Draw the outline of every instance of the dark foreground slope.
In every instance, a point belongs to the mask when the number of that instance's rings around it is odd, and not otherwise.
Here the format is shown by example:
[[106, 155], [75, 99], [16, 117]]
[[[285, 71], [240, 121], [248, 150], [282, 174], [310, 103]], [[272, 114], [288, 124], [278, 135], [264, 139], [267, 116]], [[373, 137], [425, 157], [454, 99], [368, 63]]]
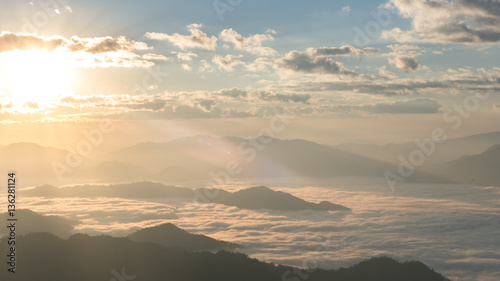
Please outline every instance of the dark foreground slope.
[[[161, 280], [204, 281], [218, 280], [261, 281], [301, 280], [298, 275], [307, 276], [310, 281], [423, 281], [443, 281], [447, 279], [419, 262], [400, 263], [388, 258], [373, 258], [348, 269], [332, 270], [318, 270], [311, 272], [303, 272], [289, 267], [279, 266], [258, 261], [240, 253], [220, 252], [216, 254], [205, 252], [194, 253], [179, 249], [162, 247], [152, 243], [137, 243], [125, 238], [114, 238], [107, 236], [91, 237], [81, 234], [75, 235], [65, 240], [50, 234], [37, 233], [19, 237], [17, 256], [19, 262], [16, 274], [8, 273], [5, 262], [0, 273], [0, 280], [24, 281], [43, 280], [60, 281], [125, 280], [156, 281]], [[3, 246], [0, 250], [0, 256], [7, 257], [7, 247]], [[1, 245], [6, 245], [6, 239], [1, 239]]]
[[[22, 223], [22, 227], [16, 229], [16, 234], [21, 235], [39, 232], [49, 232], [61, 238], [69, 238], [73, 233], [74, 227], [81, 222], [69, 219], [59, 216], [45, 215], [26, 209], [16, 209], [16, 218]], [[0, 227], [0, 237], [3, 236], [9, 235], [10, 231], [7, 227]], [[0, 221], [5, 222], [10, 218], [7, 211], [4, 213], [0, 213]]]

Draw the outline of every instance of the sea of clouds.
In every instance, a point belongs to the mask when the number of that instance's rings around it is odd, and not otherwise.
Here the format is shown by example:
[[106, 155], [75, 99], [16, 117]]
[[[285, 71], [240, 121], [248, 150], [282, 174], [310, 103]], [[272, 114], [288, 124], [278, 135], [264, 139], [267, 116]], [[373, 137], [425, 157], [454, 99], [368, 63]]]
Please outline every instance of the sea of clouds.
[[22, 198], [19, 207], [44, 214], [61, 215], [82, 222], [75, 228], [78, 232], [124, 236], [138, 229], [163, 223], [170, 222], [190, 232], [204, 234], [214, 238], [242, 244], [245, 248], [241, 250], [252, 257], [271, 262], [304, 267], [336, 268], [350, 265], [373, 256], [387, 255], [400, 260], [419, 260], [451, 279], [457, 281], [496, 281], [500, 279], [500, 188], [486, 188], [454, 184], [400, 184], [393, 193], [381, 179], [340, 178], [321, 183], [315, 182], [313, 186], [298, 181], [284, 186], [277, 181], [257, 181], [236, 184], [225, 188], [235, 190], [258, 184], [263, 184], [313, 202], [326, 200], [349, 207], [351, 212], [245, 210], [218, 204], [200, 204], [175, 200], [136, 200], [117, 198], [75, 198], [57, 199], [30, 197]]

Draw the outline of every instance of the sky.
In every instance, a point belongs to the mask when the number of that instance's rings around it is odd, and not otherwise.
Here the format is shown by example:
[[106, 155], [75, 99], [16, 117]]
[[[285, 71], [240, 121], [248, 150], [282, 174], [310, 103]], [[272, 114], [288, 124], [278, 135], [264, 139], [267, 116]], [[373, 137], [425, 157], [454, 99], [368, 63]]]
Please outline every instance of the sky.
[[63, 147], [81, 137], [82, 128], [95, 126], [104, 119], [114, 120], [123, 126], [114, 135], [111, 145], [126, 145], [143, 141], [163, 141], [196, 134], [248, 137], [266, 127], [272, 116], [284, 113], [295, 116], [294, 121], [277, 138], [302, 138], [328, 144], [350, 142], [379, 144], [408, 141], [429, 135], [436, 126], [447, 126], [450, 136], [456, 137], [498, 130], [500, 70], [498, 63], [500, 56], [500, 3], [496, 1], [411, 1], [399, 0], [377, 1], [249, 1], [242, 0], [190, 1], [117, 1], [41, 0], [37, 1], [3, 1], [0, 13], [0, 126], [2, 144], [24, 141]]

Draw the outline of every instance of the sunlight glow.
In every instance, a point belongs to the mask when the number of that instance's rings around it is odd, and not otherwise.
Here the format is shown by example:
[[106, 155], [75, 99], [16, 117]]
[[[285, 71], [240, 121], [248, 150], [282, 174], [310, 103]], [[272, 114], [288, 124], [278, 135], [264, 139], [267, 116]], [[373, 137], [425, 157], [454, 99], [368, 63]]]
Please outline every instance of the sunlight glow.
[[0, 79], [3, 90], [10, 96], [14, 96], [18, 100], [22, 102], [34, 102], [42, 104], [47, 104], [54, 98], [61, 94], [68, 93], [73, 82], [73, 71], [72, 60], [68, 57], [67, 53], [61, 50], [56, 50], [51, 52], [34, 50], [24, 51], [15, 50], [17, 51], [6, 52], [0, 56]]

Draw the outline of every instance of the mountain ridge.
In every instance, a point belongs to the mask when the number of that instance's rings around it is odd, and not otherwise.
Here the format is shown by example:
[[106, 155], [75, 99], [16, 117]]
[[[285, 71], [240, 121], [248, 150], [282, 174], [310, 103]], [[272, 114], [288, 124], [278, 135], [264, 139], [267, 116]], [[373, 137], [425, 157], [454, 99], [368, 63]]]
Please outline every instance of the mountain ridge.
[[[298, 278], [298, 274], [307, 273], [309, 281], [324, 281], [328, 280], [345, 281], [423, 281], [449, 281], [444, 277], [419, 261], [400, 262], [387, 257], [371, 258], [351, 267], [329, 270], [318, 269], [302, 270], [297, 268], [269, 263], [250, 258], [244, 254], [221, 251], [217, 253], [201, 252], [191, 252], [178, 248], [163, 247], [150, 242], [134, 242], [126, 238], [116, 238], [108, 236], [92, 236], [81, 234], [76, 234], [65, 240], [48, 233], [35, 233], [18, 237], [18, 242], [24, 246], [18, 248], [17, 255], [23, 258], [23, 265], [14, 276], [6, 270], [0, 271], [0, 278], [14, 281], [57, 280], [85, 281], [92, 280], [110, 280], [115, 272], [125, 274], [127, 277], [144, 281], [152, 281], [163, 280], [167, 277], [174, 280], [199, 281], [224, 281], [228, 280], [253, 281], [261, 280], [280, 281], [289, 278]], [[0, 255], [7, 256], [7, 247], [0, 247]], [[0, 241], [3, 245], [6, 241], [4, 237]], [[45, 258], [49, 252], [51, 258]]]
[[[45, 185], [22, 191], [23, 196], [46, 197], [112, 197], [135, 198], [174, 198], [194, 200], [204, 203], [216, 203], [234, 206], [244, 209], [258, 209], [281, 210], [297, 211], [302, 210], [331, 211], [346, 211], [350, 209], [344, 206], [332, 203], [328, 204], [323, 203], [319, 204], [305, 201], [288, 193], [277, 191], [267, 187], [252, 187], [231, 193], [221, 189], [213, 189], [201, 188], [193, 190], [185, 187], [169, 186], [155, 182], [144, 181], [144, 182], [108, 185], [93, 185], [89, 184], [85, 185], [70, 186], [59, 188], [49, 185]], [[205, 196], [208, 198], [199, 198], [207, 194], [216, 194], [216, 196]]]

